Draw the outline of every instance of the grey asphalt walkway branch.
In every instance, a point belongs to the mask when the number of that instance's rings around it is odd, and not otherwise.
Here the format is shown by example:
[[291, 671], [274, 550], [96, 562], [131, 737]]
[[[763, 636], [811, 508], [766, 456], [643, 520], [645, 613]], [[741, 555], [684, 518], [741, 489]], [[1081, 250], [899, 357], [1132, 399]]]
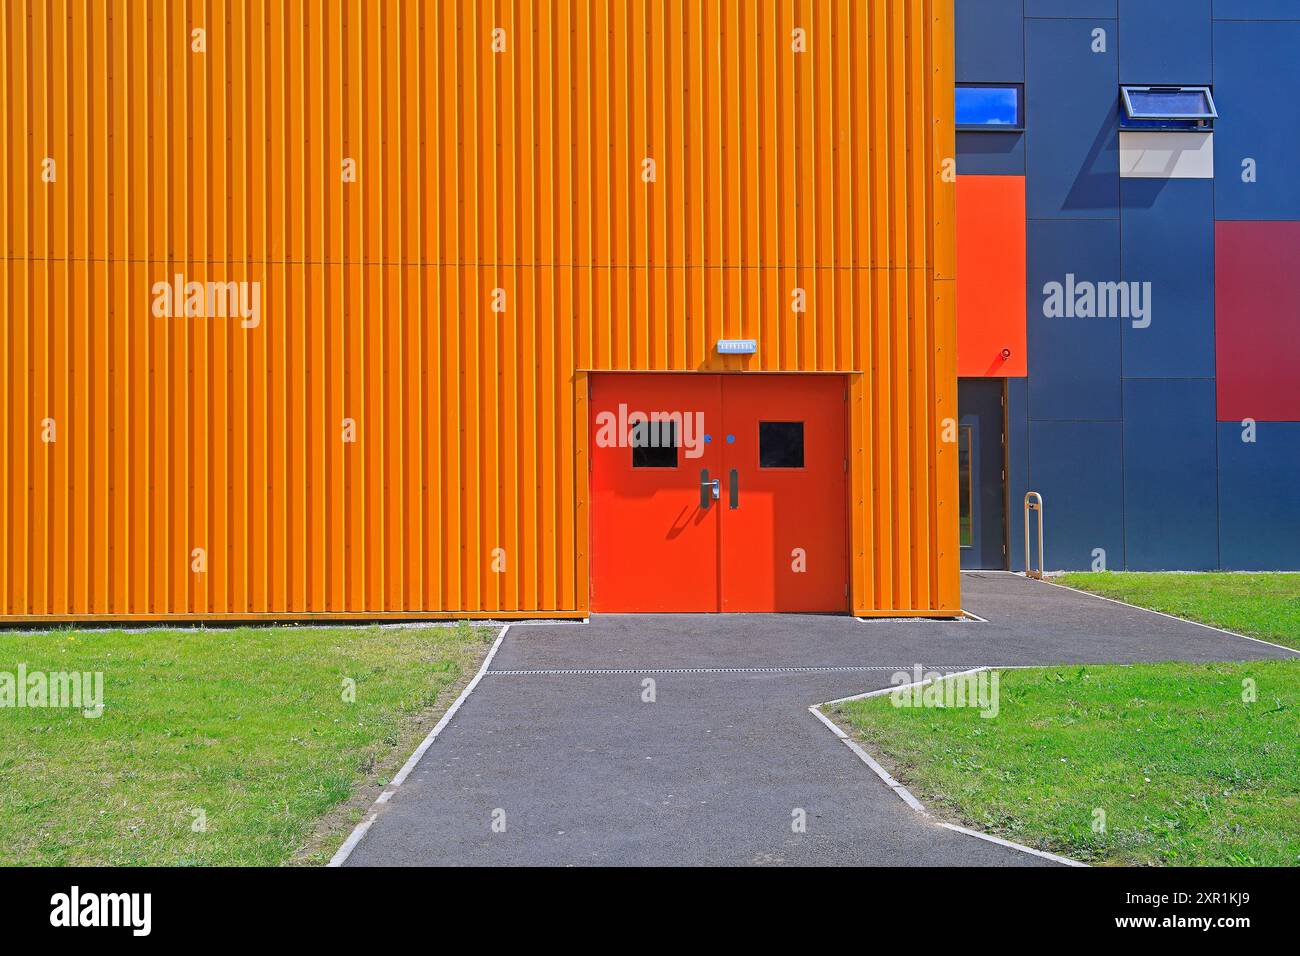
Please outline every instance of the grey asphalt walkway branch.
[[[888, 686], [894, 670], [1116, 662], [1254, 660], [1297, 656], [1293, 652], [1008, 574], [963, 574], [964, 605], [989, 622], [858, 622], [855, 618], [817, 615], [670, 615], [594, 617], [589, 624], [513, 625], [483, 679], [397, 791], [376, 809], [374, 823], [347, 860], [347, 865], [763, 865], [1052, 865], [1047, 861], [955, 831], [911, 810], [807, 710], [810, 704]], [[654, 681], [654, 703], [645, 702], [646, 680]], [[806, 833], [791, 826], [803, 813]]]

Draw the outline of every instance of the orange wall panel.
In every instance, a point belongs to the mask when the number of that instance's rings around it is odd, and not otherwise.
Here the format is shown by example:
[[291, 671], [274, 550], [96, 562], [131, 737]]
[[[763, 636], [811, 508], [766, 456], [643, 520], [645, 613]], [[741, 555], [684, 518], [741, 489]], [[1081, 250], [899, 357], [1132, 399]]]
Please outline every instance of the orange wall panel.
[[[587, 607], [585, 370], [859, 372], [853, 392], [853, 605], [860, 613], [957, 610], [956, 452], [939, 437], [955, 403], [952, 189], [939, 168], [953, 154], [951, 0], [680, 0], [491, 2], [390, 0], [10, 1], [0, 7], [0, 618], [20, 619], [582, 615]], [[213, 313], [206, 302], [156, 311], [157, 295], [179, 273], [189, 282], [242, 283], [259, 291], [257, 321]], [[718, 357], [713, 345], [721, 337], [757, 337], [758, 355]], [[791, 310], [795, 287], [806, 291], [806, 311]]]
[[1027, 375], [1026, 312], [1026, 220], [1025, 179], [1021, 176], [961, 176], [957, 177], [956, 189], [958, 373], [959, 377], [1016, 377]]

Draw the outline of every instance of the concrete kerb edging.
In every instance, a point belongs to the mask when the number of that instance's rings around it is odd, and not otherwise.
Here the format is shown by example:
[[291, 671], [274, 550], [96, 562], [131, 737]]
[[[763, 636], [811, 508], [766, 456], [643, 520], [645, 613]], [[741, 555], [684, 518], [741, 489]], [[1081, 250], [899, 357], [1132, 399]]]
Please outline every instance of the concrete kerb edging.
[[398, 787], [403, 783], [485, 674], [512, 624], [507, 622], [503, 627], [485, 657], [479, 670], [389, 783], [378, 796], [368, 814], [355, 828], [329, 861], [326, 867], [340, 867], [348, 858], [376, 820], [379, 806], [389, 801]]
[[[829, 729], [897, 795], [911, 809], [941, 827], [1024, 853], [1071, 867], [1087, 867], [1088, 864], [1009, 841], [999, 837], [935, 819], [913, 794], [833, 721], [822, 712], [822, 707], [889, 694], [896, 691], [921, 687], [933, 683], [933, 678], [902, 685], [893, 686], [812, 705], [808, 708], [810, 713]], [[1007, 670], [1016, 668], [979, 667], [968, 670], [941, 675], [942, 679], [994, 670]]]

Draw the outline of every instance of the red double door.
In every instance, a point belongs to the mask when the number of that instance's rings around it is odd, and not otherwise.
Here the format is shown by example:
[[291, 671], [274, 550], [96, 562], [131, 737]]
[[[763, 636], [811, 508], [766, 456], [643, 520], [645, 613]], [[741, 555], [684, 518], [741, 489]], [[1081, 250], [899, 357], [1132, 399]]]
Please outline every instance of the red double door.
[[846, 381], [838, 376], [743, 374], [593, 374], [591, 378], [591, 607], [596, 612], [842, 612], [848, 610]]

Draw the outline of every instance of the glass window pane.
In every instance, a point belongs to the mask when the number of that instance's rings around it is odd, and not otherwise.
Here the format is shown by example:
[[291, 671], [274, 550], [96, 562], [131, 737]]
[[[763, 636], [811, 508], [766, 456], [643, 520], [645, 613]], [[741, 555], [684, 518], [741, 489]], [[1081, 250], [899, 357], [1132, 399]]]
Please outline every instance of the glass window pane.
[[973, 426], [961, 426], [959, 430], [959, 516], [960, 548], [973, 547], [972, 498], [972, 458]]
[[958, 86], [955, 91], [956, 119], [957, 126], [970, 128], [1003, 127], [1017, 128], [1023, 125], [1020, 114], [1020, 89], [1016, 86]]
[[1134, 117], [1151, 117], [1160, 118], [1183, 117], [1211, 117], [1208, 99], [1203, 90], [1168, 90], [1164, 91], [1142, 90], [1129, 90], [1129, 99]]
[[642, 421], [632, 423], [630, 437], [633, 468], [676, 468], [678, 464], [678, 440], [676, 422], [667, 420], [661, 421]]
[[804, 468], [804, 422], [759, 422], [759, 455], [761, 468]]

